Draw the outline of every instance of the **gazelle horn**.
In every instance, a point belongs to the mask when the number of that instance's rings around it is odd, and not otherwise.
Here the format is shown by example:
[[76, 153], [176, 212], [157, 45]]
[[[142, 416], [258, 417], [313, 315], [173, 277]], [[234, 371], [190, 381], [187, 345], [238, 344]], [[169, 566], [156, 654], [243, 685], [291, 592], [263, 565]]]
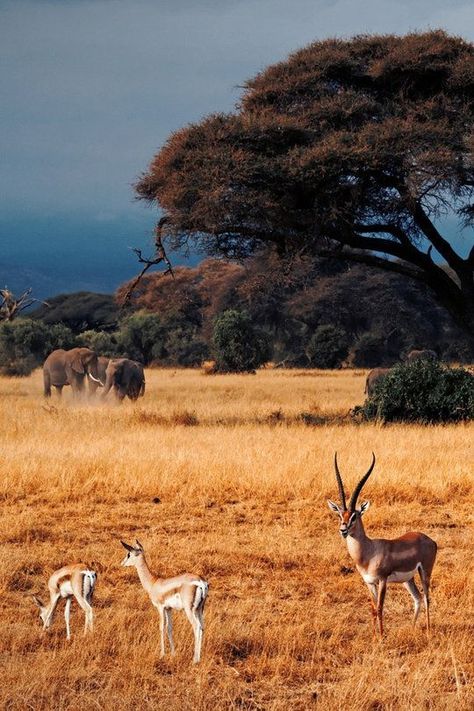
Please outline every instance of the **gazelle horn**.
[[372, 472], [376, 461], [375, 454], [372, 452], [373, 459], [370, 467], [366, 474], [362, 478], [359, 482], [354, 491], [351, 498], [350, 505], [350, 511], [354, 513], [356, 506], [358, 497], [364, 485]]
[[336, 476], [338, 484], [340, 498], [343, 505], [344, 510], [347, 510], [344, 488], [341, 475], [339, 471], [337, 460], [337, 452], [335, 452], [334, 464], [335, 468]]

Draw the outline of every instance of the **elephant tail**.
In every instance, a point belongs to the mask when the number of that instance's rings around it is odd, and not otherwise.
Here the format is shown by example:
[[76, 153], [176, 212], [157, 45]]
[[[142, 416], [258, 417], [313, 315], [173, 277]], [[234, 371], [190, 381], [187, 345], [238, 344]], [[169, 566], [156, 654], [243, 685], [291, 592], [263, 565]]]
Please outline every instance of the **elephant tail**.
[[140, 393], [139, 393], [141, 397], [143, 397], [145, 393], [145, 381], [144, 378], [141, 384]]

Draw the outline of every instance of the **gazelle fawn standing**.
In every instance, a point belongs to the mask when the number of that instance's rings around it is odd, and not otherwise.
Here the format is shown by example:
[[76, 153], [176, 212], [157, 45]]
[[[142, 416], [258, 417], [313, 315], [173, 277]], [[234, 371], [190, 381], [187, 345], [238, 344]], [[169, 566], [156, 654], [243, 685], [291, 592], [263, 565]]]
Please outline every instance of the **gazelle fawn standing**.
[[79, 563], [65, 566], [54, 572], [48, 580], [48, 588], [50, 596], [50, 601], [46, 606], [36, 594], [32, 596], [34, 601], [39, 608], [40, 617], [43, 623], [43, 629], [50, 628], [56, 607], [60, 599], [65, 599], [65, 621], [68, 641], [70, 637], [70, 610], [73, 597], [85, 613], [85, 632], [93, 630], [93, 621], [92, 598], [97, 578], [96, 573], [88, 568], [85, 564]]
[[165, 653], [165, 645], [164, 632], [166, 627], [171, 653], [175, 653], [172, 632], [172, 610], [184, 610], [194, 632], [194, 663], [200, 662], [202, 640], [204, 625], [203, 617], [205, 604], [208, 593], [208, 583], [198, 576], [186, 573], [170, 578], [158, 578], [150, 570], [146, 561], [143, 547], [137, 539], [134, 547], [122, 541], [123, 547], [127, 550], [127, 554], [122, 562], [122, 566], [132, 566], [136, 567], [141, 584], [149, 596], [152, 603], [158, 611], [160, 619], [160, 634], [161, 654], [162, 658]]
[[340, 532], [347, 544], [348, 551], [369, 590], [375, 633], [378, 620], [379, 633], [383, 635], [383, 609], [387, 584], [388, 582], [402, 583], [410, 593], [414, 602], [414, 623], [416, 622], [420, 608], [421, 595], [415, 583], [415, 573], [419, 573], [421, 579], [426, 616], [427, 632], [430, 632], [429, 599], [430, 580], [437, 552], [437, 544], [425, 534], [417, 532], [409, 532], [395, 539], [371, 539], [366, 535], [362, 521], [362, 515], [368, 510], [370, 503], [366, 501], [357, 509], [357, 500], [375, 465], [375, 454], [369, 469], [357, 485], [347, 507], [343, 484], [338, 466], [336, 453], [334, 463], [341, 505], [329, 500], [328, 504], [330, 509], [338, 514], [340, 519]]

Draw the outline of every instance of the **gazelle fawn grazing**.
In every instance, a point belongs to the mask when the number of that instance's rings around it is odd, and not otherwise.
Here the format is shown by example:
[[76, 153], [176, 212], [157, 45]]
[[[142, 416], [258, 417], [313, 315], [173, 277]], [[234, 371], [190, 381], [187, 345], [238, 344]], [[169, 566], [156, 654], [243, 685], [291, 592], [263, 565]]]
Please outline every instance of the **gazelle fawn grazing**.
[[32, 596], [34, 601], [39, 608], [40, 617], [43, 623], [43, 629], [50, 628], [56, 607], [60, 599], [65, 599], [65, 616], [67, 639], [70, 639], [70, 609], [73, 597], [84, 611], [85, 615], [85, 632], [93, 629], [92, 597], [97, 578], [96, 573], [88, 568], [85, 564], [78, 563], [62, 567], [53, 573], [48, 580], [48, 588], [50, 596], [50, 602], [46, 605], [36, 595]]
[[132, 566], [136, 567], [141, 584], [149, 596], [152, 603], [158, 611], [160, 619], [160, 631], [161, 657], [165, 655], [165, 645], [164, 632], [166, 627], [171, 653], [175, 653], [172, 632], [172, 610], [184, 610], [194, 632], [194, 663], [200, 662], [202, 639], [204, 626], [203, 619], [205, 602], [208, 594], [208, 583], [198, 576], [186, 573], [170, 578], [158, 578], [150, 570], [146, 561], [143, 548], [137, 539], [135, 546], [130, 545], [121, 541], [122, 546], [127, 550], [127, 554], [122, 562], [122, 566]]
[[357, 485], [347, 507], [343, 484], [338, 466], [336, 453], [334, 463], [341, 505], [329, 500], [328, 504], [330, 509], [338, 514], [340, 519], [340, 532], [347, 544], [348, 551], [369, 590], [375, 633], [378, 620], [379, 633], [383, 635], [383, 609], [387, 584], [388, 582], [402, 583], [410, 593], [414, 602], [414, 623], [416, 622], [420, 608], [421, 595], [415, 583], [415, 573], [420, 573], [428, 634], [430, 629], [429, 604], [429, 594], [430, 580], [437, 552], [437, 544], [425, 534], [417, 532], [409, 532], [395, 539], [371, 539], [366, 535], [362, 521], [362, 516], [368, 509], [370, 504], [367, 500], [357, 509], [357, 500], [375, 465], [375, 454], [369, 469]]

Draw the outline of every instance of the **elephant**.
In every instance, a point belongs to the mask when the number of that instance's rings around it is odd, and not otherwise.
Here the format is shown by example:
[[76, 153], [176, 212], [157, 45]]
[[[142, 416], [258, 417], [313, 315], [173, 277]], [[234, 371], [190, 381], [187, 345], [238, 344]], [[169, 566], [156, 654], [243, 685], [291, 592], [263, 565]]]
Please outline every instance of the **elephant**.
[[54, 350], [47, 358], [43, 366], [44, 390], [45, 397], [49, 398], [51, 395], [51, 386], [55, 387], [60, 396], [64, 385], [71, 385], [74, 398], [81, 395], [85, 392], [85, 376], [88, 375], [93, 380], [101, 385], [103, 385], [98, 376], [98, 358], [95, 352], [88, 348], [82, 347], [78, 347], [67, 351], [62, 349]]
[[145, 394], [145, 380], [143, 366], [137, 362], [126, 358], [110, 359], [106, 372], [106, 378], [105, 387], [102, 396], [104, 399], [112, 388], [117, 398], [120, 402], [127, 396], [134, 401]]
[[364, 392], [368, 395], [369, 399], [374, 393], [376, 385], [382, 381], [392, 369], [388, 368], [376, 368], [370, 371], [366, 379], [366, 383]]
[[99, 383], [89, 378], [88, 386], [90, 395], [94, 395], [101, 384], [105, 385], [106, 379], [106, 370], [109, 363], [110, 359], [109, 357], [99, 356], [98, 359], [97, 372], [98, 370], [98, 378], [101, 382]]
[[406, 358], [406, 362], [410, 363], [419, 360], [429, 360], [434, 361], [438, 360], [438, 355], [434, 350], [426, 349], [421, 350], [411, 350], [408, 354]]

